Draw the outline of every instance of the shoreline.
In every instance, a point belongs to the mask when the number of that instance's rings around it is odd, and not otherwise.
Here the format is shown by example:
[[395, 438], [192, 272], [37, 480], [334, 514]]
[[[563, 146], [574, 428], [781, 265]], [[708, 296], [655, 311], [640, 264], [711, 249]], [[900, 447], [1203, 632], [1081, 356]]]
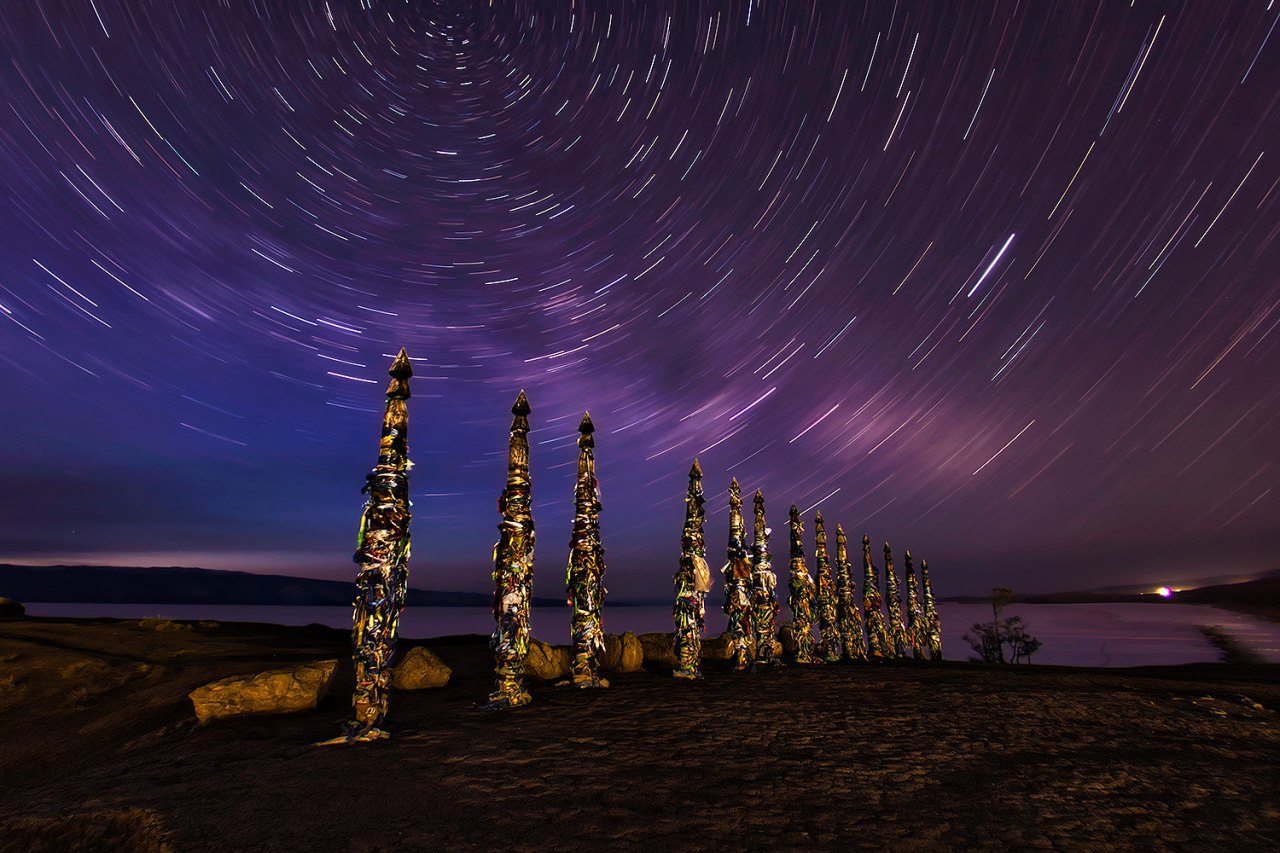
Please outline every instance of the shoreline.
[[[1024, 615], [1031, 633], [1045, 642], [1033, 664], [1116, 668], [1216, 661], [1222, 656], [1221, 646], [1204, 635], [1201, 625], [1213, 626], [1265, 660], [1280, 663], [1280, 621], [1260, 611], [1213, 604], [1194, 608], [1161, 601], [1166, 610], [1124, 602], [1113, 604], [1011, 606], [1011, 613]], [[190, 605], [136, 604], [47, 604], [31, 603], [32, 619], [161, 619], [193, 623], [209, 621], [280, 626], [320, 624], [349, 633], [349, 606]], [[489, 607], [406, 607], [400, 621], [400, 638], [410, 641], [457, 635], [489, 636], [493, 624]], [[990, 621], [989, 605], [942, 604], [944, 648], [949, 659], [966, 660], [972, 652], [962, 638], [973, 621]], [[664, 606], [616, 609], [604, 622], [608, 633], [671, 633], [670, 610]], [[533, 609], [533, 636], [551, 644], [568, 642], [569, 610], [559, 605]], [[707, 636], [717, 636], [724, 628], [723, 613], [708, 612]], [[784, 609], [779, 621], [788, 619]]]

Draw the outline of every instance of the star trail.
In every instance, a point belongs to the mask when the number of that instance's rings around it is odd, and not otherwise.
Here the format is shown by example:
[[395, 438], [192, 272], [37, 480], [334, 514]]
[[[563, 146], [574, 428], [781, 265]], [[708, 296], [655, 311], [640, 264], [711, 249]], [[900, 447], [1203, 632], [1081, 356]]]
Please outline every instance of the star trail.
[[928, 559], [942, 595], [1006, 584], [1027, 592], [1275, 569], [1280, 545], [1280, 2], [1037, 2], [512, 2], [34, 0], [0, 5], [0, 352], [1, 560], [202, 565], [345, 578], [377, 440], [386, 368], [401, 345], [414, 359], [410, 416], [415, 587], [487, 590], [512, 401], [523, 387], [530, 400], [537, 595], [560, 595], [570, 529], [576, 426], [585, 408], [595, 420], [609, 591], [627, 597], [666, 598], [678, 558], [686, 473], [695, 455], [706, 472], [709, 554], [723, 553], [729, 477], [764, 493], [776, 540], [790, 504]]

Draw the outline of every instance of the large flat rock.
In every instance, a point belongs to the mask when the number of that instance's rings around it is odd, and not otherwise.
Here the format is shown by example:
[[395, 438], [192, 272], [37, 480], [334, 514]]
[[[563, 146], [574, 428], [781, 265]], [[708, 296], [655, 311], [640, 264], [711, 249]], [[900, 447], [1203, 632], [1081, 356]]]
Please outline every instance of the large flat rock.
[[324, 660], [248, 675], [225, 678], [200, 687], [189, 694], [198, 720], [203, 724], [213, 719], [250, 714], [272, 714], [289, 713], [312, 709], [329, 690], [338, 664], [338, 660]]

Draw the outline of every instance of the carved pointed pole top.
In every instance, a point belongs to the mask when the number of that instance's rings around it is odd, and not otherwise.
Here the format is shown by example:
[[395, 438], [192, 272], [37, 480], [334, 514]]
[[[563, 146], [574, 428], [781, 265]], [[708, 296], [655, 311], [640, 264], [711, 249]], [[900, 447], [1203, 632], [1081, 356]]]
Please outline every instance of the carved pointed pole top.
[[734, 477], [731, 482], [729, 489], [730, 527], [730, 539], [741, 541], [744, 533], [744, 524], [741, 512], [742, 502], [739, 483]]
[[870, 540], [868, 534], [864, 534], [862, 541], [865, 548], [869, 548]]
[[511, 409], [512, 414], [521, 417], [527, 416], [532, 411], [523, 388], [519, 393], [517, 398]]
[[838, 545], [843, 546], [847, 543], [847, 537], [843, 528], [839, 523], [836, 530], [837, 542]]
[[761, 489], [757, 488], [754, 497], [754, 523], [753, 534], [756, 547], [761, 548], [767, 548], [768, 532], [766, 527], [764, 498]]
[[892, 561], [892, 552], [890, 544], [886, 541], [883, 548], [884, 553], [887, 561]]
[[405, 349], [401, 348], [387, 372], [393, 378], [387, 387], [386, 397], [394, 399], [408, 399], [411, 395], [408, 380], [412, 375], [412, 369], [410, 360]]
[[579, 428], [580, 436], [578, 440], [578, 446], [585, 449], [594, 447], [594, 440], [592, 435], [595, 429], [588, 412], [584, 412], [584, 415], [580, 423]]
[[815, 525], [821, 528], [824, 524], [823, 516], [821, 511], [818, 511], [815, 516]]
[[909, 547], [904, 552], [904, 557], [906, 561], [911, 561], [912, 557]]
[[796, 524], [800, 522], [799, 513], [797, 506], [792, 504], [789, 511], [789, 516], [792, 524]]
[[703, 473], [697, 458], [695, 458], [692, 464], [689, 474], [690, 478], [702, 479]]

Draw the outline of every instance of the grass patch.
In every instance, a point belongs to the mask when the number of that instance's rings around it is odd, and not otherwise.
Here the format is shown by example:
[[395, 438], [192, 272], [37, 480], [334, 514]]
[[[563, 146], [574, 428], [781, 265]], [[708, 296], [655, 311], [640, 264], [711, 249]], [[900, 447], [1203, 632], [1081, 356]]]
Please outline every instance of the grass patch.
[[140, 619], [136, 623], [138, 628], [158, 632], [189, 631], [193, 629], [193, 624], [186, 622], [176, 622], [164, 617], [157, 616]]

